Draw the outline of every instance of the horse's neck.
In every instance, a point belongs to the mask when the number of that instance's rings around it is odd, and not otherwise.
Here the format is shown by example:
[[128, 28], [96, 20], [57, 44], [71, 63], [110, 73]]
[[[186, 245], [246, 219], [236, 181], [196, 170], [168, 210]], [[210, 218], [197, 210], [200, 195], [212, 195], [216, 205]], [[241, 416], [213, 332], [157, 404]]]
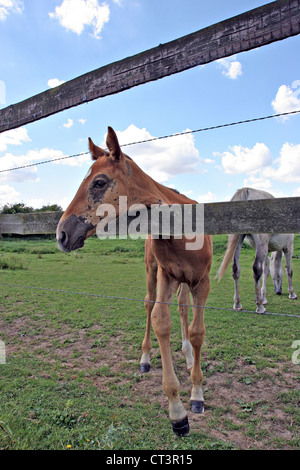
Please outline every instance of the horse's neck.
[[196, 203], [196, 201], [194, 201], [185, 196], [185, 195], [178, 193], [172, 189], [164, 186], [158, 183], [156, 183], [158, 186], [159, 190], [161, 193], [162, 202], [166, 204], [189, 204]]
[[152, 204], [196, 204], [196, 201], [190, 199], [184, 195], [177, 192], [172, 189], [165, 186], [159, 183], [154, 180], [148, 175], [143, 172], [136, 164], [135, 166], [134, 179], [137, 183], [138, 187], [136, 190], [138, 192], [138, 196], [139, 202], [148, 206]]

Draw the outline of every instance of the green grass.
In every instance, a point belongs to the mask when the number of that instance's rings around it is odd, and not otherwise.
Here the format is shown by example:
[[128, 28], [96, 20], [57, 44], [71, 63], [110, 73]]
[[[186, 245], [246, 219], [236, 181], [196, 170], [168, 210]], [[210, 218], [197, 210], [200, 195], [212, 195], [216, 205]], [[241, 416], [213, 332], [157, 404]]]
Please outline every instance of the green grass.
[[[139, 363], [145, 326], [144, 302], [138, 302], [5, 286], [0, 284], [0, 338], [6, 345], [6, 364], [0, 364], [0, 449], [167, 449], [171, 450], [230, 449], [299, 449], [299, 365], [292, 363], [292, 342], [300, 339], [300, 319], [281, 316], [263, 316], [250, 313], [206, 309], [206, 336], [202, 356], [202, 366], [204, 374], [205, 414], [201, 416], [189, 414], [191, 432], [188, 438], [181, 439], [173, 435], [168, 418], [168, 404], [161, 387], [161, 363], [158, 345], [153, 333], [152, 369], [148, 375], [139, 374]], [[60, 253], [53, 239], [0, 239], [0, 282], [76, 292], [143, 299], [145, 295], [144, 243], [140, 240], [87, 240], [84, 248], [69, 254]], [[233, 299], [233, 283], [229, 269], [221, 283], [213, 280], [226, 246], [226, 236], [214, 237], [214, 254], [211, 289], [207, 306], [232, 309]], [[172, 328], [171, 343], [176, 373], [180, 381], [182, 401], [188, 410], [191, 384], [181, 351], [180, 321], [176, 306], [172, 306]], [[252, 270], [254, 251], [244, 248], [241, 257], [241, 296], [243, 307], [248, 310], [255, 310]], [[299, 314], [299, 300], [288, 300], [286, 275], [281, 297], [273, 295], [272, 281], [268, 279], [268, 312]], [[300, 236], [296, 236], [293, 263], [295, 292], [300, 293]]]

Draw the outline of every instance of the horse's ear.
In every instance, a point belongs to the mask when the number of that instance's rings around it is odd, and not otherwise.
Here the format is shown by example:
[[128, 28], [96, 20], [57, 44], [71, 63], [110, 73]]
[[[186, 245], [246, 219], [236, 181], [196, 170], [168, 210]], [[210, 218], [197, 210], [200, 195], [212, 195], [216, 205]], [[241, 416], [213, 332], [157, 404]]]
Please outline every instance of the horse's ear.
[[108, 148], [110, 152], [110, 156], [115, 160], [120, 160], [122, 153], [118, 140], [117, 136], [114, 130], [110, 127], [108, 127], [108, 133], [106, 143]]
[[91, 155], [92, 160], [96, 160], [101, 157], [106, 156], [107, 156], [107, 152], [106, 152], [102, 149], [94, 144], [91, 138], [88, 138], [89, 146], [89, 148]]

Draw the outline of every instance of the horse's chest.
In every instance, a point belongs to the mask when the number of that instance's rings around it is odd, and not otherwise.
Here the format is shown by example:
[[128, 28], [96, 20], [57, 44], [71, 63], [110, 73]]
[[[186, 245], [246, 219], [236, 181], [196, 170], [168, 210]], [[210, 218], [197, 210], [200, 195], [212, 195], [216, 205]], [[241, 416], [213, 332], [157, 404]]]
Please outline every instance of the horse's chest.
[[202, 263], [196, 261], [198, 258], [198, 253], [187, 252], [184, 250], [180, 250], [181, 246], [175, 246], [177, 245], [174, 241], [170, 242], [166, 240], [156, 240], [153, 244], [153, 252], [158, 262], [165, 271], [172, 277], [182, 283], [193, 284], [198, 282], [200, 274], [199, 271], [199, 266]]

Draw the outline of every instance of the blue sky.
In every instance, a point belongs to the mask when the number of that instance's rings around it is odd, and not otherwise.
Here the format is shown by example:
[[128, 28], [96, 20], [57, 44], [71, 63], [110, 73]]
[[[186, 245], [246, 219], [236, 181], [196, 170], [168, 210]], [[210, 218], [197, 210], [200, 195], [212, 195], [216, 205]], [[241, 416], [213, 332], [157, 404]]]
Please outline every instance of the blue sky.
[[[0, 134], [0, 170], [87, 151], [87, 140], [90, 136], [97, 145], [104, 144], [107, 126], [112, 126], [117, 131], [121, 144], [173, 133], [300, 109], [300, 68], [299, 53], [300, 37], [296, 36], [282, 41], [193, 69], [73, 108], [15, 130]], [[190, 33], [266, 3], [266, 0], [209, 0], [42, 0], [0, 0], [0, 107], [5, 107], [43, 91], [60, 82], [69, 80], [89, 71]], [[125, 152], [158, 181], [175, 188], [201, 203], [229, 200], [237, 189], [246, 186], [263, 189], [278, 197], [300, 196], [300, 114], [285, 119], [279, 118], [161, 140], [151, 143], [126, 147]], [[91, 164], [88, 154], [81, 157], [0, 174], [0, 206], [6, 203], [21, 202], [37, 207], [50, 203], [57, 203], [66, 209]]]

